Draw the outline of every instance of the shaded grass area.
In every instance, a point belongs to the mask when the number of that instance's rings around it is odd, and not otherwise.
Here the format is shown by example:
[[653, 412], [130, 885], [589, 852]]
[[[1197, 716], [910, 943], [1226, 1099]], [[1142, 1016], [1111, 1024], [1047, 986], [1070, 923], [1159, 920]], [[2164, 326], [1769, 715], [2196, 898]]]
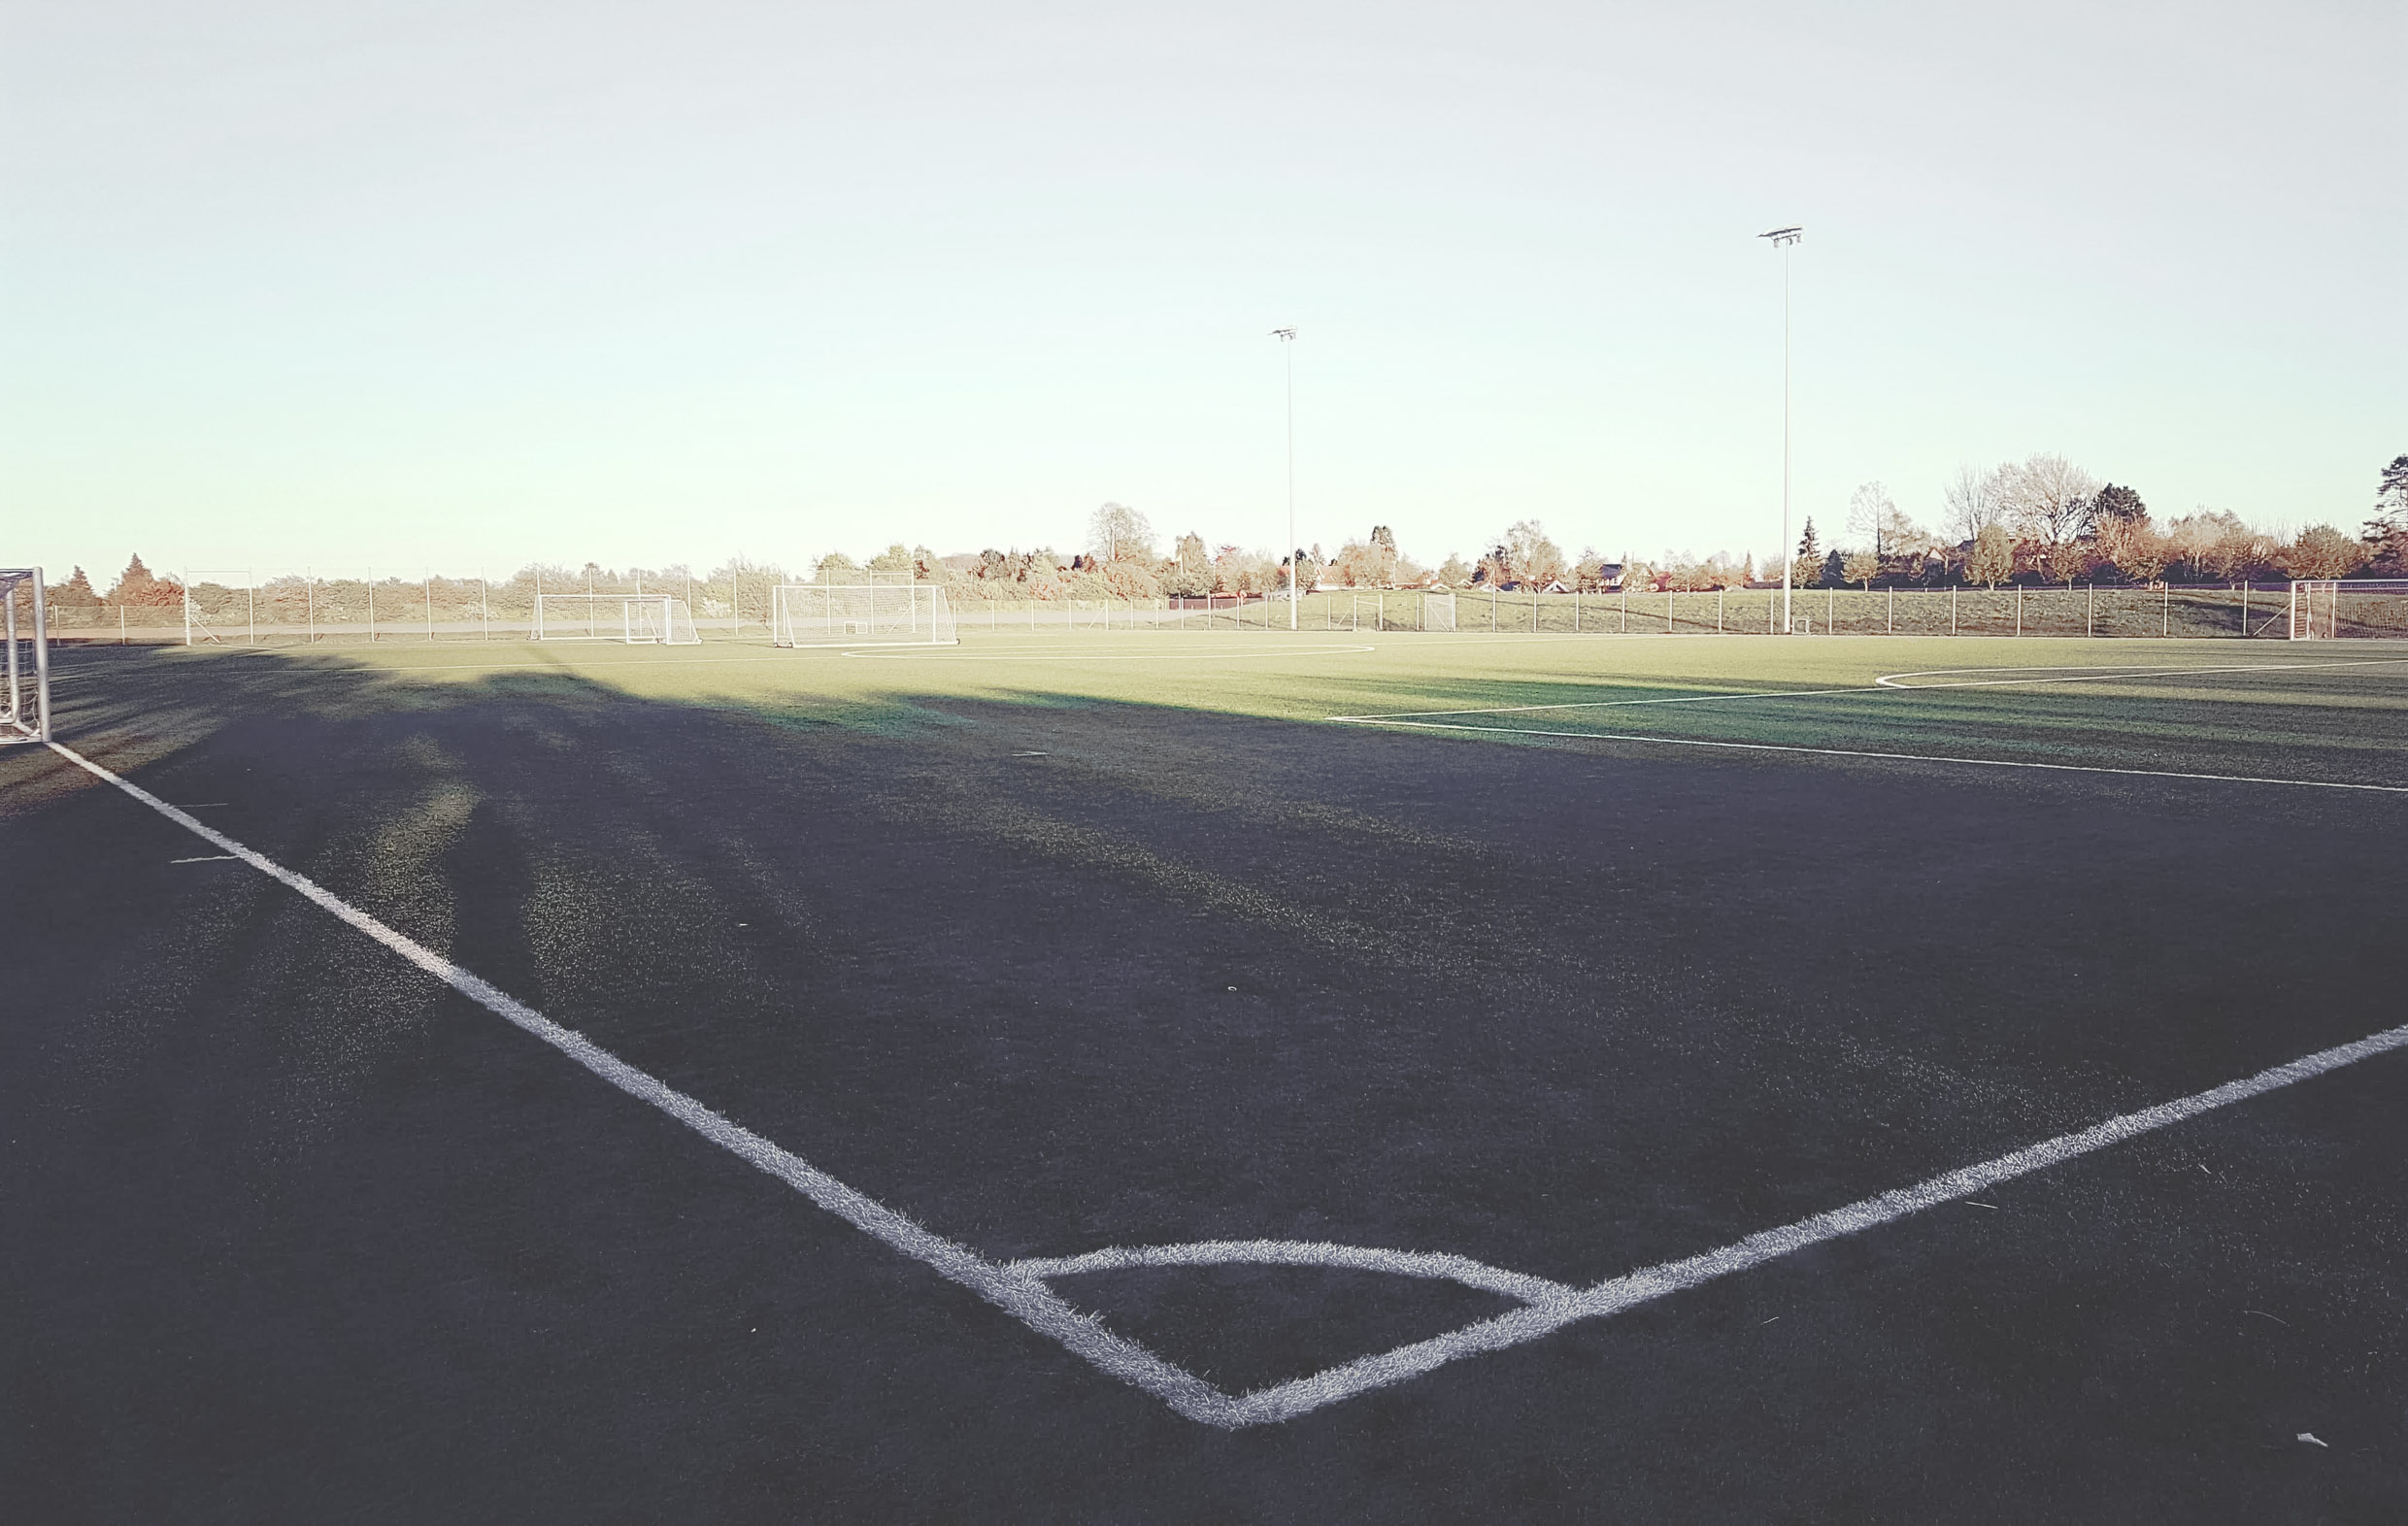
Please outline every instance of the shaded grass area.
[[[70, 741], [863, 1190], [992, 1256], [1071, 1253], [1116, 1243], [1275, 1236], [1442, 1250], [1581, 1281], [1679, 1254], [2394, 1022], [2391, 909], [2407, 887], [2401, 810], [2118, 780], [1977, 780], [1925, 768], [1495, 746], [1321, 725], [1319, 716], [1387, 705], [1835, 683], [1931, 663], [1928, 647], [1740, 659], [1708, 644], [1493, 644], [1141, 668], [999, 648], [992, 665], [779, 655], [716, 666], [645, 657], [444, 671], [332, 659], [113, 657], [61, 684]], [[7, 1210], [45, 1228], [7, 1255], [19, 1388], [7, 1435], [50, 1500], [197, 1518], [266, 1513], [729, 1515], [1271, 1518], [1303, 1509], [1448, 1517], [1733, 1514], [2049, 1515], [2111, 1506], [2381, 1510], [2402, 1476], [2398, 1066], [2389, 1062], [1958, 1211], [1251, 1438], [1203, 1434], [609, 1094], [233, 865], [173, 865], [188, 836], [21, 755], [0, 761], [0, 834], [42, 872], [6, 887], [41, 1012], [5, 1030], [10, 1115], [30, 1119]], [[1170, 1356], [1242, 1384], [1415, 1338], [1468, 1316], [1456, 1291], [1318, 1274], [1240, 1272], [1065, 1286]], [[2069, 747], [2111, 746], [2120, 696], [2086, 694]], [[2354, 1439], [2320, 1476], [2291, 1470], [2295, 1429]], [[2276, 1346], [2242, 1310], [2272, 1300], [2308, 1335]], [[2294, 696], [2268, 725], [2347, 739]]]

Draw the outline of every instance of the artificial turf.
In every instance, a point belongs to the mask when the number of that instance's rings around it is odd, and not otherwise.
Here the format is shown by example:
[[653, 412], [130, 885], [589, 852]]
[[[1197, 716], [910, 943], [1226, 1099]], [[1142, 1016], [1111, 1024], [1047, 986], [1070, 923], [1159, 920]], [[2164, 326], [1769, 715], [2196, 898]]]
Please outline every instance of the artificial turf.
[[[92, 649], [60, 660], [61, 738], [881, 1201], [996, 1259], [1184, 1240], [1279, 1238], [1445, 1251], [1580, 1283], [1685, 1253], [2397, 1023], [2396, 910], [2408, 885], [2408, 795], [1337, 723], [1330, 716], [1571, 704], [1452, 724], [2408, 785], [2408, 661], [2376, 645], [1941, 640], [1719, 641], [1080, 633], [886, 653], [431, 647], [220, 654]], [[235, 862], [85, 777], [23, 750], [0, 758], [0, 917], [19, 930], [4, 1052], [8, 1324], [5, 1469], [38, 1518], [2390, 1518], [2408, 1501], [2399, 1057], [2379, 1060], [1927, 1215], [1261, 1431], [1225, 1434], [1181, 1419], [604, 1086]], [[1065, 1277], [1065, 1294], [1232, 1390], [1285, 1378], [1489, 1312], [1491, 1296], [1370, 1274], [1260, 1268]], [[1957, 668], [2261, 667], [2311, 661], [2368, 666], [1903, 693], [1867, 688], [1879, 675]], [[1834, 695], [1655, 706], [1620, 702], [1824, 688]]]

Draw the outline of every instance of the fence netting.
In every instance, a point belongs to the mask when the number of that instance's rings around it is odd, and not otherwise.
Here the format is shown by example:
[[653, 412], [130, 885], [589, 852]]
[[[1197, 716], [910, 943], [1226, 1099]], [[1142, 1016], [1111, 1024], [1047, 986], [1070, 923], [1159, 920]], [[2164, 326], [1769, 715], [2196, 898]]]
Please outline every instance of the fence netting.
[[[52, 588], [49, 624], [53, 637], [261, 647], [356, 643], [475, 643], [528, 640], [536, 631], [538, 599], [576, 596], [613, 615], [623, 599], [672, 597], [690, 616], [694, 639], [810, 646], [874, 641], [950, 641], [960, 635], [1133, 630], [1219, 633], [1305, 631], [1364, 633], [1733, 635], [1776, 633], [1787, 628], [1801, 635], [2041, 636], [2287, 639], [2293, 632], [2290, 584], [2197, 587], [2041, 586], [1854, 588], [1748, 589], [1558, 593], [1482, 588], [1448, 591], [1335, 588], [1308, 593], [1291, 608], [1286, 597], [1202, 595], [1147, 600], [993, 599], [930, 582], [841, 587], [785, 582], [772, 573], [735, 578], [546, 581], [457, 577], [195, 572], [152, 589], [146, 602], [63, 603]], [[2408, 583], [2320, 584], [2311, 601], [2318, 635], [2408, 638]]]

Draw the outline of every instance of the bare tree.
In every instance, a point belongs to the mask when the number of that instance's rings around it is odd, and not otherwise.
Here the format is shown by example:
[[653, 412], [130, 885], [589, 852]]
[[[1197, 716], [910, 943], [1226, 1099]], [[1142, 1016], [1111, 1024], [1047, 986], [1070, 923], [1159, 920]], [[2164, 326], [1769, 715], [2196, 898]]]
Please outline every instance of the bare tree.
[[1548, 537], [1540, 521], [1526, 519], [1511, 525], [1489, 557], [1496, 563], [1503, 579], [1530, 586], [1543, 586], [1560, 579], [1569, 568], [1560, 547]]
[[1945, 529], [1960, 543], [1977, 540], [1984, 529], [2001, 522], [2000, 482], [2009, 468], [2003, 466], [1985, 473], [1963, 463], [1943, 489], [1948, 516]]
[[2097, 479], [2059, 455], [2034, 454], [2021, 464], [2002, 469], [1999, 486], [2006, 520], [2029, 537], [2051, 547], [2062, 547], [2090, 532], [2095, 520], [2094, 499], [2101, 486]]
[[1126, 506], [1108, 502], [1098, 508], [1089, 518], [1089, 547], [1105, 562], [1153, 558], [1153, 530], [1144, 514]]

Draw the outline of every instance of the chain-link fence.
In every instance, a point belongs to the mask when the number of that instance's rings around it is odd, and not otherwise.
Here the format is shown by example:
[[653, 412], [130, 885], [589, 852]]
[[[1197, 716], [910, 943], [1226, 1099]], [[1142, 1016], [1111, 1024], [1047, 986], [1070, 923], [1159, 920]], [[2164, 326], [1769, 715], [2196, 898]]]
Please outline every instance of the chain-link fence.
[[[741, 568], [707, 577], [521, 573], [506, 580], [376, 572], [257, 575], [244, 570], [196, 570], [152, 587], [146, 602], [66, 602], [52, 589], [49, 625], [54, 639], [248, 647], [372, 643], [466, 644], [531, 639], [539, 601], [546, 595], [673, 596], [691, 612], [695, 635], [706, 641], [772, 642], [783, 577], [775, 568]], [[2286, 638], [2289, 634], [2289, 584], [2235, 584], [2204, 587], [2037, 586], [1789, 589], [1787, 624], [1797, 634], [2019, 637]], [[1314, 631], [1488, 634], [1769, 634], [1784, 628], [1784, 591], [1774, 588], [1682, 591], [1536, 592], [1479, 587], [1437, 595], [1422, 590], [1323, 589], [1296, 601], [1293, 628]], [[993, 599], [985, 586], [947, 587], [956, 627], [961, 635], [1134, 630], [1199, 633], [1284, 632], [1292, 627], [1285, 597], [1218, 595], [1147, 599]], [[2355, 634], [2408, 637], [2408, 598], [2393, 590], [2351, 596]]]

